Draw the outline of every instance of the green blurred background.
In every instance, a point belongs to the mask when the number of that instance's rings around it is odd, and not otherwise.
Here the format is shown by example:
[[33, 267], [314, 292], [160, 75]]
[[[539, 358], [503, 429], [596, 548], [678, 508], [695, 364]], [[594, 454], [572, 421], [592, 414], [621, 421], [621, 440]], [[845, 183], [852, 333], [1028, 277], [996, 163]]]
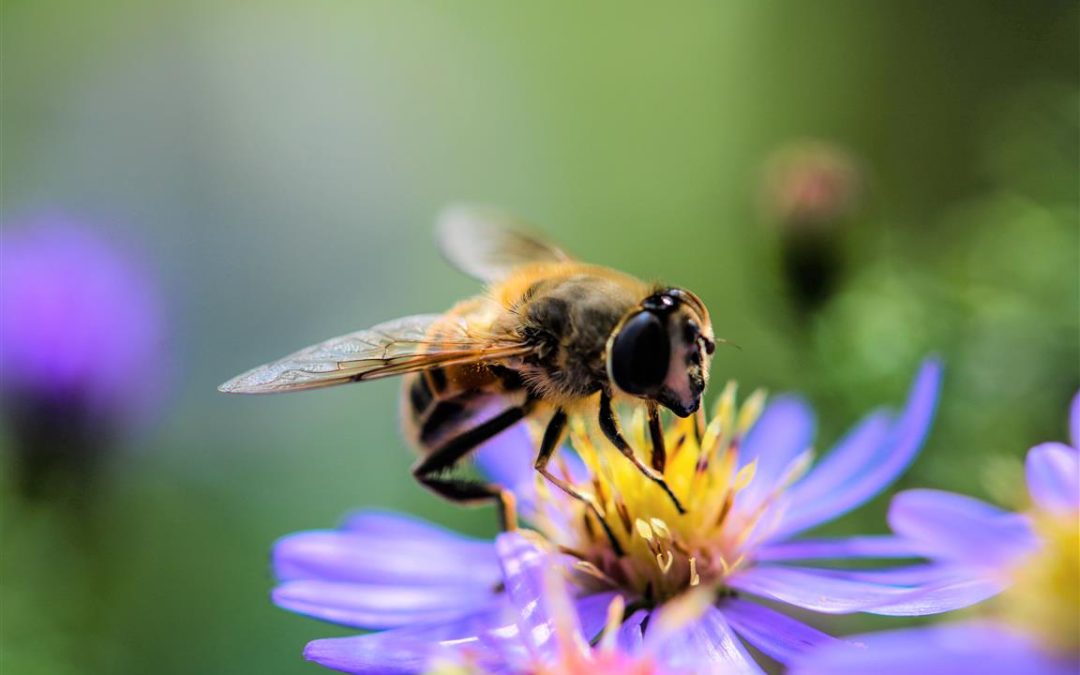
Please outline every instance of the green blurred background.
[[[449, 508], [409, 479], [410, 455], [396, 432], [397, 383], [388, 381], [288, 397], [225, 398], [214, 387], [228, 376], [312, 342], [399, 315], [443, 309], [478, 286], [442, 263], [431, 241], [432, 220], [443, 204], [463, 200], [493, 203], [519, 213], [582, 258], [693, 288], [710, 304], [717, 332], [742, 346], [716, 354], [713, 383], [737, 377], [745, 388], [804, 391], [821, 413], [820, 450], [873, 404], [898, 402], [920, 358], [935, 351], [949, 364], [943, 402], [928, 447], [902, 483], [959, 490], [1009, 503], [1019, 495], [1021, 458], [1028, 445], [1064, 436], [1065, 404], [1078, 384], [1078, 16], [1074, 2], [700, 2], [676, 4], [460, 2], [4, 2], [0, 16], [2, 212], [57, 204], [144, 248], [165, 285], [178, 376], [161, 423], [114, 456], [98, 509], [74, 531], [59, 508], [3, 501], [2, 662], [4, 673], [315, 672], [299, 658], [305, 640], [344, 632], [273, 608], [267, 554], [273, 539], [293, 530], [332, 526], [347, 510], [368, 505], [405, 510], [478, 535], [494, 531], [493, 513]], [[771, 159], [811, 137], [846, 158], [848, 200], [824, 224], [778, 212], [765, 181]], [[815, 303], [800, 303], [784, 275], [786, 252], [808, 241], [831, 255], [836, 285]], [[830, 529], [882, 531], [885, 498]], [[876, 625], [857, 618], [834, 623], [842, 631]]]

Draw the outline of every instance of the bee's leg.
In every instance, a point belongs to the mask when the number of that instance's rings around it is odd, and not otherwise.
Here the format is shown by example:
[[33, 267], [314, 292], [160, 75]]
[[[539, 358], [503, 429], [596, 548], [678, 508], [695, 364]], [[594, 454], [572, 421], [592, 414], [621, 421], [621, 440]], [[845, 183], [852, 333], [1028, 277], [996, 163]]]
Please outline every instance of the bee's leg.
[[666, 465], [666, 452], [665, 441], [661, 424], [659, 408], [657, 404], [649, 402], [648, 407], [648, 423], [652, 446], [652, 451], [651, 464], [653, 469], [662, 474]]
[[592, 495], [582, 492], [565, 480], [551, 473], [548, 466], [555, 452], [560, 446], [565, 436], [567, 421], [567, 415], [561, 408], [556, 410], [545, 430], [534, 466], [537, 471], [567, 494], [585, 504], [587, 508], [591, 511], [609, 539], [614, 551], [617, 555], [623, 555], [623, 550], [606, 521], [595, 499]]
[[604, 434], [613, 445], [638, 468], [640, 472], [653, 481], [667, 493], [679, 513], [683, 515], [686, 511], [662, 475], [652, 468], [646, 465], [637, 457], [632, 448], [622, 435], [612, 405], [610, 394], [606, 391], [601, 393], [599, 412], [599, 424]]
[[446, 472], [477, 446], [519, 422], [528, 414], [530, 407], [528, 403], [506, 410], [485, 422], [452, 438], [423, 458], [412, 470], [414, 477], [422, 484], [448, 500], [465, 503], [483, 500], [496, 500], [501, 524], [504, 530], [516, 530], [516, 512], [513, 494], [493, 484], [475, 480], [445, 476]]

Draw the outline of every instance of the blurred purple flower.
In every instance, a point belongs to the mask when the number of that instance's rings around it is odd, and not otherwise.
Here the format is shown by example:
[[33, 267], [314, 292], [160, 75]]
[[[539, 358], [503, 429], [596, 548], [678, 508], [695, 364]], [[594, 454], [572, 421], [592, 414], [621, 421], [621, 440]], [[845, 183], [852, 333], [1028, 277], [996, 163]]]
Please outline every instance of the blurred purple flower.
[[1080, 673], [1080, 393], [1072, 400], [1070, 419], [1071, 445], [1047, 442], [1029, 450], [1026, 463], [1028, 491], [1034, 508], [1027, 514], [1010, 513], [969, 497], [929, 490], [911, 490], [896, 495], [889, 517], [893, 530], [910, 541], [921, 554], [942, 565], [955, 568], [957, 575], [1000, 585], [1005, 591], [985, 607], [987, 617], [950, 624], [852, 637], [853, 644], [834, 644], [800, 657], [793, 672], [809, 675], [874, 673], [880, 675], [915, 673], [930, 675], [953, 673], [1060, 675]]
[[47, 463], [63, 462], [82, 454], [93, 455], [126, 430], [146, 419], [160, 403], [168, 368], [164, 346], [163, 312], [157, 289], [146, 270], [74, 217], [58, 212], [45, 212], [8, 222], [0, 239], [0, 383], [6, 413], [21, 454], [49, 458]]
[[[981, 579], [958, 578], [953, 569], [935, 564], [910, 564], [882, 569], [829, 569], [792, 563], [803, 561], [917, 558], [911, 542], [893, 535], [810, 540], [793, 538], [862, 504], [890, 484], [913, 460], [931, 424], [940, 385], [941, 365], [929, 360], [917, 376], [904, 410], [896, 415], [883, 410], [872, 412], [819, 463], [807, 471], [814, 421], [808, 405], [794, 396], [779, 397], [761, 412], [761, 397], [754, 397], [736, 414], [731, 387], [720, 399], [717, 416], [699, 439], [692, 419], [668, 429], [672, 452], [664, 475], [676, 490], [694, 490], [691, 513], [679, 517], [663, 494], [617, 457], [604, 469], [586, 456], [584, 439], [575, 439], [581, 458], [568, 457], [563, 478], [595, 484], [618, 549], [581, 504], [549, 489], [532, 474], [532, 443], [525, 431], [505, 434], [480, 452], [479, 462], [495, 479], [515, 492], [524, 513], [561, 557], [576, 586], [574, 605], [583, 633], [591, 639], [604, 627], [606, 610], [618, 595], [630, 609], [622, 629], [636, 626], [647, 636], [657, 611], [699, 587], [712, 589], [714, 601], [682, 632], [665, 640], [661, 655], [669, 668], [714, 668], [732, 672], [761, 672], [743, 641], [783, 664], [808, 647], [833, 642], [833, 638], [747, 596], [823, 614], [866, 612], [887, 615], [924, 615], [963, 607], [994, 594], [1001, 587]], [[349, 518], [339, 530], [296, 533], [277, 542], [273, 563], [281, 583], [273, 593], [274, 602], [287, 609], [349, 626], [386, 631], [357, 637], [318, 640], [308, 645], [305, 656], [321, 664], [351, 673], [416, 673], [416, 644], [478, 644], [482, 635], [507, 629], [508, 599], [497, 547], [405, 516], [366, 512]]]

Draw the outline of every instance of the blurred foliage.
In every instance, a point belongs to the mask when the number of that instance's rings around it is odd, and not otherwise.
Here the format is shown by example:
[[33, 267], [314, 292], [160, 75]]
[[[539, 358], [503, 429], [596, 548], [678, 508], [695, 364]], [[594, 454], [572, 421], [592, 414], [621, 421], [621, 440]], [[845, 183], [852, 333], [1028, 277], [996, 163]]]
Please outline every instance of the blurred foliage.
[[[397, 389], [392, 381], [285, 398], [226, 398], [213, 391], [220, 380], [300, 346], [397, 315], [439, 310], [478, 288], [440, 262], [430, 240], [432, 217], [448, 201], [486, 201], [520, 213], [582, 258], [695, 288], [712, 308], [718, 333], [743, 347], [718, 351], [713, 380], [805, 392], [821, 414], [821, 450], [872, 406], [897, 402], [922, 355], [940, 352], [949, 366], [936, 427], [921, 458], [903, 482], [1017, 500], [1020, 460], [1028, 445], [1064, 436], [1065, 403], [1078, 385], [1078, 56], [1076, 3], [787, 2], [652, 4], [353, 2], [4, 2], [0, 5], [1, 213], [50, 204], [84, 214], [143, 247], [170, 294], [174, 348], [184, 377], [158, 430], [115, 454], [106, 490], [94, 509], [74, 513], [4, 497], [0, 600], [0, 668], [13, 673], [152, 672], [302, 672], [300, 650], [307, 639], [344, 632], [272, 608], [267, 552], [273, 539], [292, 530], [331, 526], [351, 507], [397, 507], [479, 535], [494, 531], [492, 513], [451, 509], [413, 484], [394, 421]], [[798, 316], [781, 276], [782, 233], [764, 221], [758, 202], [763, 165], [777, 150], [809, 137], [846, 147], [863, 173], [860, 203], [829, 236], [846, 266], [835, 291], [807, 316]], [[882, 531], [885, 497], [830, 529]], [[851, 631], [883, 623], [849, 616], [831, 627]]]

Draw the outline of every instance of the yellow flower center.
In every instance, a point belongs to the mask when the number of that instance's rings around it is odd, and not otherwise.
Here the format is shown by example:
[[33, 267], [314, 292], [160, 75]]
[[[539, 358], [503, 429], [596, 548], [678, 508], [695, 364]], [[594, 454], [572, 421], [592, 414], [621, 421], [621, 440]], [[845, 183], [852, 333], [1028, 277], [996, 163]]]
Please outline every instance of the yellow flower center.
[[1042, 542], [1040, 548], [1019, 562], [1012, 571], [1012, 586], [993, 604], [993, 610], [1002, 618], [1022, 631], [1033, 635], [1049, 648], [1064, 655], [1075, 657], [1080, 655], [1080, 523], [1075, 515], [1036, 513], [1034, 517], [1035, 528]]
[[[568, 518], [565, 506], [545, 512], [544, 506], [557, 488], [543, 481], [537, 482], [541, 503], [536, 525], [547, 538], [578, 559], [577, 568], [594, 586], [628, 591], [648, 603], [661, 602], [699, 584], [722, 586], [724, 579], [743, 564], [752, 543], [774, 522], [766, 517], [776, 494], [769, 495], [751, 508], [734, 508], [736, 497], [753, 479], [756, 462], [739, 467], [739, 446], [763, 408], [765, 395], [757, 391], [739, 408], [736, 403], [736, 387], [730, 382], [716, 403], [710, 420], [703, 414], [665, 424], [664, 435], [668, 458], [662, 475], [688, 511], [680, 515], [668, 495], [579, 418], [572, 419], [570, 441], [585, 464], [589, 475], [576, 481], [564, 467], [562, 472], [577, 489], [591, 496], [596, 510], [573, 499]], [[623, 432], [648, 465], [650, 444], [644, 413], [638, 409]], [[785, 486], [795, 475], [780, 483]]]

